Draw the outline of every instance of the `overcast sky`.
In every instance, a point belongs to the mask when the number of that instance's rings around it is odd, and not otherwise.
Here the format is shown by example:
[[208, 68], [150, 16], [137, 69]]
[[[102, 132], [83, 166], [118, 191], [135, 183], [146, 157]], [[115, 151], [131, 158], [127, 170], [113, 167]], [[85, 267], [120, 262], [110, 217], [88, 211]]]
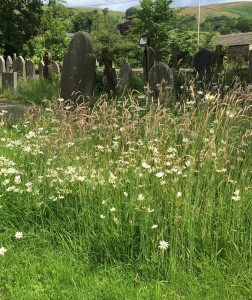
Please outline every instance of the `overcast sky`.
[[[139, 5], [139, 1], [135, 0], [67, 0], [67, 6], [76, 6], [91, 7], [104, 8], [108, 8], [111, 10], [122, 11], [126, 11], [129, 7], [133, 6], [137, 6]], [[196, 6], [198, 6], [199, 2], [200, 1], [200, 5], [205, 5], [217, 3], [236, 2], [241, 2], [243, 1], [232, 0], [174, 0], [171, 6], [172, 7]], [[247, 0], [248, 2], [252, 2], [252, 0]], [[43, 2], [48, 3], [46, 0]]]

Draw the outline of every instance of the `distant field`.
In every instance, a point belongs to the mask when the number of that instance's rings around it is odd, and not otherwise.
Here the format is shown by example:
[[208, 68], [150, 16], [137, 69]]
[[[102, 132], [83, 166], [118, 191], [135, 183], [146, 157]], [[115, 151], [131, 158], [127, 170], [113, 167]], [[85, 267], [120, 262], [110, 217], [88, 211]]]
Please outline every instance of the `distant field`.
[[[233, 18], [243, 17], [252, 19], [252, 2], [247, 2], [243, 1], [245, 2], [236, 2], [230, 3], [216, 4], [204, 6], [201, 6], [201, 18], [203, 21], [206, 17], [211, 16], [220, 16], [224, 15]], [[198, 15], [198, 7], [188, 7], [184, 9], [182, 13], [185, 14]]]
[[[247, 2], [243, 1], [244, 2], [238, 2], [218, 4], [209, 5], [205, 6], [201, 6], [201, 19], [203, 20], [208, 16], [220, 16], [225, 15], [232, 18], [236, 18], [240, 17], [251, 18], [252, 20], [252, 0], [251, 2]], [[97, 9], [100, 13], [103, 9], [92, 7], [89, 8], [85, 7], [70, 7], [73, 9], [77, 12], [86, 12], [91, 11]], [[187, 7], [183, 10], [182, 14], [185, 14], [198, 15], [198, 8], [197, 6], [195, 7]], [[109, 10], [109, 14], [114, 16], [117, 17], [122, 18], [125, 16], [125, 12], [119, 11], [115, 11]]]

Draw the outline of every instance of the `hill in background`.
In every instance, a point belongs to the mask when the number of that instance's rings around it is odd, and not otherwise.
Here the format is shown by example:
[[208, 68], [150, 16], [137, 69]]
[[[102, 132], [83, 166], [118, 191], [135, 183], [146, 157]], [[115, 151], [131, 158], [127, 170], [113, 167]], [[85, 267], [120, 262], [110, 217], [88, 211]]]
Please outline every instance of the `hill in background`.
[[[235, 2], [229, 3], [215, 4], [203, 6], [201, 6], [201, 19], [203, 22], [205, 18], [211, 16], [211, 17], [216, 16], [220, 16], [224, 15], [229, 17], [232, 18], [244, 17], [245, 18], [252, 19], [252, 2], [248, 2], [242, 1], [244, 2]], [[70, 9], [73, 9], [76, 13], [81, 12], [86, 12], [96, 10], [101, 13], [103, 9], [88, 7], [90, 8], [84, 7], [70, 7]], [[183, 9], [182, 14], [196, 15], [197, 17], [198, 13], [198, 8], [197, 6], [195, 7], [187, 7]], [[114, 16], [117, 17], [121, 18], [125, 17], [125, 12], [119, 11], [115, 11], [109, 10], [109, 14]]]

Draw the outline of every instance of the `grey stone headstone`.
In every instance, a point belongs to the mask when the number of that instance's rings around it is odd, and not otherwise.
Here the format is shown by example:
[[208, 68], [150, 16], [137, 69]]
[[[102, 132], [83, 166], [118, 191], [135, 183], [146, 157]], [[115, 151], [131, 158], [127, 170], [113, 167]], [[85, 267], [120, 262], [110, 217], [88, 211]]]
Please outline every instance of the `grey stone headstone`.
[[24, 78], [23, 79], [27, 78], [26, 77], [26, 74], [25, 61], [22, 56], [18, 56], [13, 63], [13, 72], [17, 72], [18, 74], [18, 79]]
[[126, 63], [122, 65], [119, 71], [119, 78], [118, 83], [123, 90], [125, 87], [129, 86], [130, 82], [132, 78], [132, 69], [130, 65]]
[[9, 56], [7, 56], [6, 63], [6, 72], [12, 72], [13, 70], [13, 62], [11, 57]]
[[6, 72], [5, 63], [5, 61], [3, 57], [1, 55], [0, 57], [0, 75], [2, 72]]
[[160, 100], [163, 100], [170, 93], [173, 88], [174, 81], [174, 77], [171, 68], [166, 64], [162, 62], [156, 62], [153, 66], [150, 71], [149, 78], [148, 83], [149, 81], [149, 87], [155, 99], [160, 98]]
[[204, 78], [209, 79], [210, 79], [212, 74], [212, 70], [214, 61], [214, 54], [210, 51], [206, 49], [203, 48], [196, 53], [193, 59], [193, 66], [200, 78], [206, 77]]
[[52, 73], [55, 74], [60, 74], [60, 68], [57, 62], [53, 61], [52, 62]]
[[26, 74], [26, 78], [29, 79], [34, 79], [36, 75], [35, 72], [35, 64], [34, 62], [30, 60], [26, 60], [25, 62]]
[[44, 63], [45, 62], [40, 61], [38, 65], [38, 68], [39, 76], [43, 77]]
[[61, 94], [62, 98], [66, 100], [70, 99], [76, 102], [82, 102], [83, 96], [88, 97], [92, 95], [93, 85], [95, 73], [96, 66], [95, 65], [96, 61], [96, 57], [93, 53], [93, 49], [91, 39], [88, 33], [82, 32], [77, 32], [73, 37], [71, 41], [67, 52], [64, 57], [63, 68], [61, 78]]
[[3, 91], [5, 89], [9, 89], [15, 91], [17, 87], [17, 72], [13, 72], [9, 73], [7, 72], [3, 72], [2, 75], [2, 87]]
[[149, 47], [145, 47], [143, 58], [143, 67], [144, 77], [148, 80], [149, 73], [152, 67], [153, 66], [156, 59], [156, 55], [155, 50], [151, 47], [147, 46]]

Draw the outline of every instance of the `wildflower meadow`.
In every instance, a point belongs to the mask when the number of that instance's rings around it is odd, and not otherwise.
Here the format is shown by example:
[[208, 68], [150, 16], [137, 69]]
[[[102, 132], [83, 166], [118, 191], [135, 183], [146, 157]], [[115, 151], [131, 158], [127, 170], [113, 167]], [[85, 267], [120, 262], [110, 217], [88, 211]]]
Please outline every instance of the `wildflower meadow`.
[[220, 100], [217, 93], [195, 92], [195, 101], [179, 102], [168, 108], [157, 103], [144, 103], [137, 93], [108, 100], [103, 94], [92, 107], [87, 104], [74, 108], [59, 99], [46, 103], [46, 109], [39, 109], [18, 122], [13, 123], [3, 111], [0, 117], [0, 267], [0, 299], [150, 299], [251, 299], [251, 260], [252, 232], [251, 217], [252, 213], [251, 156], [251, 100], [244, 95], [235, 96], [231, 90]]

